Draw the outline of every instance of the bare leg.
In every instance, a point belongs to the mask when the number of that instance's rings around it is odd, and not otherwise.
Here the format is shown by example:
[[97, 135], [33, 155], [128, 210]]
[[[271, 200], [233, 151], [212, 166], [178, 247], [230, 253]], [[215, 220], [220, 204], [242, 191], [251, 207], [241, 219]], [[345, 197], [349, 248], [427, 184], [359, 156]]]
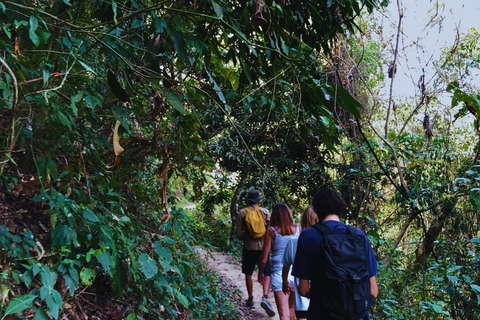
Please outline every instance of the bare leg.
[[263, 297], [266, 299], [268, 299], [269, 292], [270, 290], [271, 280], [271, 276], [265, 276], [265, 281], [263, 287]]
[[253, 300], [253, 282], [252, 275], [245, 275], [246, 284], [248, 296], [249, 301], [250, 299]]
[[269, 302], [268, 300], [268, 296], [270, 291], [271, 280], [271, 276], [265, 276], [265, 281], [263, 285], [263, 297], [261, 302], [261, 306], [266, 312], [269, 316], [274, 316], [275, 312], [272, 306]]
[[295, 310], [295, 294], [298, 294], [294, 291], [292, 291], [288, 296], [288, 304], [289, 308], [290, 320], [294, 320], [296, 319]]
[[274, 292], [275, 302], [276, 302], [280, 320], [290, 320], [290, 314], [289, 299], [290, 295], [286, 295], [281, 291], [276, 291], [278, 292]]

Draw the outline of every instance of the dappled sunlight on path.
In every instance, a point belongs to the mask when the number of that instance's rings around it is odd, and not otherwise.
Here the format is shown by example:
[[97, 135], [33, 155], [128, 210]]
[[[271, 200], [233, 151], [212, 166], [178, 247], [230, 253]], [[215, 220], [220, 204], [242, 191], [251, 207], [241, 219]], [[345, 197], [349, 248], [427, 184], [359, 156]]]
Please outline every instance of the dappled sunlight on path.
[[[257, 273], [253, 273], [254, 285], [254, 289], [253, 289], [255, 305], [255, 309], [249, 309], [244, 306], [247, 297], [244, 274], [241, 273], [241, 268], [240, 261], [237, 257], [230, 256], [224, 253], [201, 247], [196, 247], [200, 256], [204, 259], [209, 269], [217, 273], [220, 279], [225, 282], [232, 291], [238, 290], [242, 291], [233, 298], [237, 305], [237, 309], [242, 315], [242, 320], [260, 320], [264, 319], [277, 320], [279, 319], [278, 314], [272, 317], [269, 317], [260, 305], [263, 290], [261, 285], [256, 281], [257, 277]], [[272, 292], [270, 291], [269, 300], [276, 312], [277, 309]]]

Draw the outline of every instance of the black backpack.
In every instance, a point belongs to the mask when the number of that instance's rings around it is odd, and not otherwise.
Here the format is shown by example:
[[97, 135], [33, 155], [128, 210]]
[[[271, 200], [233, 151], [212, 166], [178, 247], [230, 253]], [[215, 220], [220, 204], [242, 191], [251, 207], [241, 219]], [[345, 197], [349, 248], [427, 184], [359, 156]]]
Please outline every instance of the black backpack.
[[[312, 226], [322, 234], [321, 249], [319, 259], [320, 268], [318, 276], [320, 283], [315, 286], [315, 293], [312, 292], [312, 299], [310, 303], [316, 304], [316, 310], [321, 310], [322, 316], [319, 318], [344, 320], [359, 319], [367, 315], [373, 301], [370, 290], [369, 260], [365, 235], [359, 233], [358, 229], [354, 227], [346, 225], [347, 232], [343, 234], [336, 234], [326, 225], [322, 223], [318, 223]], [[314, 297], [318, 297], [318, 301], [313, 301]]]

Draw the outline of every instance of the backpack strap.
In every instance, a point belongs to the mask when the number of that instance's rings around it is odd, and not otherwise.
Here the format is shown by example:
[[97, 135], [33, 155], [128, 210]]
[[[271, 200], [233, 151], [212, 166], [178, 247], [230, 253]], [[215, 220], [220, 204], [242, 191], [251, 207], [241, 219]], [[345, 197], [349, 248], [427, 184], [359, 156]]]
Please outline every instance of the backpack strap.
[[327, 225], [322, 222], [320, 222], [313, 225], [311, 226], [323, 235], [328, 235], [333, 233], [333, 229], [332, 231]]
[[347, 231], [354, 235], [358, 235], [359, 234], [359, 230], [355, 227], [348, 225], [346, 225]]
[[[340, 224], [336, 225], [333, 230], [328, 227], [325, 223], [321, 222], [311, 226], [323, 235], [326, 235], [333, 234], [336, 228], [342, 225]], [[358, 234], [358, 230], [355, 227], [345, 224], [346, 229], [348, 233], [355, 235]]]

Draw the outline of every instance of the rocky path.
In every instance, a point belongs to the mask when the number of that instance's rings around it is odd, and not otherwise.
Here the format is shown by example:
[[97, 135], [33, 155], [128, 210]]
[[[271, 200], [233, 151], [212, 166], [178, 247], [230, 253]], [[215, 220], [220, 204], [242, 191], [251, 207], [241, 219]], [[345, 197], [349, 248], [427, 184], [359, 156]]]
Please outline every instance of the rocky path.
[[[234, 298], [236, 303], [243, 320], [279, 320], [278, 314], [272, 317], [269, 317], [260, 305], [263, 290], [261, 285], [256, 281], [257, 277], [256, 270], [253, 275], [254, 283], [254, 293], [255, 309], [250, 309], [245, 307], [245, 301], [247, 297], [244, 274], [241, 273], [241, 266], [237, 258], [230, 256], [225, 253], [198, 247], [199, 254], [204, 258], [209, 269], [217, 273], [221, 280], [225, 282], [232, 291], [238, 290], [242, 292]], [[275, 310], [277, 310], [272, 291], [269, 295], [269, 300]]]

